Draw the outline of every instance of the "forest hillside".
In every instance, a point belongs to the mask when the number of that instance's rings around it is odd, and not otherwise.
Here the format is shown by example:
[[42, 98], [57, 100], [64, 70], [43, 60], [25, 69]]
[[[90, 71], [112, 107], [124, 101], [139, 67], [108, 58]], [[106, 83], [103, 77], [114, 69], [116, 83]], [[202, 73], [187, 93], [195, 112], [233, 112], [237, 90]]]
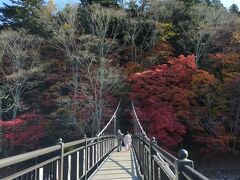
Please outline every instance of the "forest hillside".
[[240, 12], [237, 5], [233, 4], [230, 9], [226, 9], [219, 0], [144, 0], [139, 2], [131, 1], [127, 3], [114, 0], [85, 0], [79, 1], [79, 5], [68, 5], [58, 11], [53, 1], [45, 2], [41, 0], [11, 0], [12, 4], [5, 4], [0, 9], [1, 28], [0, 33], [0, 154], [4, 157], [52, 145], [61, 137], [65, 142], [82, 138], [86, 133], [89, 137], [96, 135], [101, 129], [114, 110], [121, 96], [124, 101], [131, 99], [135, 104], [139, 118], [149, 136], [155, 136], [159, 145], [175, 154], [180, 147], [188, 149], [194, 158], [199, 156], [212, 159], [219, 156], [227, 156], [239, 158], [240, 146]]

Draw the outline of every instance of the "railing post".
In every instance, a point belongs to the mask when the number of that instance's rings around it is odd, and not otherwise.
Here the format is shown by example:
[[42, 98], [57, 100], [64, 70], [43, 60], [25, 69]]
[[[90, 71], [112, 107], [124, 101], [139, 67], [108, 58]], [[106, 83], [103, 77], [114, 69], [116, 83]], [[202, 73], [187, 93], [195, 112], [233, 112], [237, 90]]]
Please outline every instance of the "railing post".
[[142, 160], [141, 160], [143, 164], [142, 166], [143, 170], [144, 177], [147, 178], [146, 165], [147, 162], [144, 160], [146, 160], [145, 145], [145, 134], [142, 133]]
[[140, 162], [140, 150], [141, 152], [140, 145], [141, 145], [140, 142], [140, 134], [139, 132], [136, 138], [137, 142], [137, 147], [138, 145], [137, 149], [138, 147], [138, 159]]
[[87, 180], [87, 176], [88, 164], [88, 152], [87, 141], [87, 137], [88, 136], [84, 135], [85, 143], [85, 180]]
[[98, 141], [98, 135], [96, 134], [97, 139], [96, 140], [96, 157], [97, 169], [99, 165], [99, 154]]
[[64, 158], [64, 144], [61, 138], [60, 139], [59, 137], [58, 142], [59, 143], [61, 147], [60, 154], [61, 152], [60, 156], [60, 160], [58, 166], [58, 176], [59, 180], [63, 180], [63, 172]]
[[150, 139], [150, 175], [149, 179], [152, 180], [154, 180], [155, 169], [154, 166], [154, 157], [152, 156], [156, 155], [156, 153], [153, 149], [153, 145], [157, 145], [155, 144], [157, 143], [155, 137], [152, 137], [151, 141]]
[[176, 166], [175, 172], [176, 170], [175, 174], [176, 173], [177, 180], [184, 180], [187, 179], [183, 176], [182, 171], [183, 167], [186, 165], [191, 166], [189, 167], [193, 167], [193, 161], [186, 158], [188, 158], [188, 151], [184, 149], [180, 149], [179, 153], [178, 154], [178, 158], [179, 158], [175, 163], [175, 168]]

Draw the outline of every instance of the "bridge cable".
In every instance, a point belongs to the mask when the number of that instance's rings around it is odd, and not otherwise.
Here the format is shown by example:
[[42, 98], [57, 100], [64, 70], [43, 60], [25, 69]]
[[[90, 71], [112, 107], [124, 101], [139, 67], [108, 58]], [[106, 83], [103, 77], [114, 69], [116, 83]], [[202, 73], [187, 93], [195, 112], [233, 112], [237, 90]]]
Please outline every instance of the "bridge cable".
[[[103, 133], [107, 128], [113, 120], [115, 117], [116, 119], [116, 115], [121, 103], [122, 98], [120, 98], [118, 105], [114, 112], [112, 116], [108, 122], [105, 126], [96, 136], [97, 137], [101, 136]], [[89, 144], [93, 143], [94, 141], [93, 139]], [[114, 133], [116, 133], [115, 131]]]
[[135, 109], [134, 103], [131, 101], [132, 105], [132, 109], [134, 114], [135, 119], [140, 129], [142, 134], [148, 139], [149, 139], [149, 138], [143, 128], [140, 122]]
[[121, 98], [116, 109], [114, 113], [111, 118], [105, 126], [97, 135], [98, 138], [106, 129], [110, 124], [115, 117], [116, 119], [116, 115], [121, 103]]

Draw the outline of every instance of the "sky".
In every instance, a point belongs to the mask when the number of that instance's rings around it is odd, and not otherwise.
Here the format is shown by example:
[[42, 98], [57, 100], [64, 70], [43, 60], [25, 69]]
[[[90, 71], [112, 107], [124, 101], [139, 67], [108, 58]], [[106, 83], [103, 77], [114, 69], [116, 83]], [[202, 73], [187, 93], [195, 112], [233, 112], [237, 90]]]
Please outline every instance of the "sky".
[[[55, 0], [55, 2], [58, 8], [63, 8], [66, 4], [71, 3], [78, 3], [81, 1], [79, 0]], [[11, 1], [7, 0], [0, 0], [0, 6], [4, 5], [2, 4], [5, 3], [7, 4]], [[44, 0], [46, 2], [49, 0]]]
[[[77, 3], [81, 1], [79, 0], [55, 0], [55, 2], [57, 6], [57, 7], [61, 9], [62, 8], [68, 3]], [[239, 9], [240, 7], [240, 0], [221, 0], [221, 1], [225, 7], [229, 8], [233, 3], [238, 5]], [[3, 3], [9, 3], [9, 0], [0, 0], [0, 5], [1, 7]]]

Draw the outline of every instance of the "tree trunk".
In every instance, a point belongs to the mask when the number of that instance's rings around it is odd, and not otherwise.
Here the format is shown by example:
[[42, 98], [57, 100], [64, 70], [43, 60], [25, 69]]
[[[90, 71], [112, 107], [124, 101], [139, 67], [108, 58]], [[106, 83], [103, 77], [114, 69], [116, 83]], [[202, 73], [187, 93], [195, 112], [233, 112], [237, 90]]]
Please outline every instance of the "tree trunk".
[[17, 115], [17, 109], [18, 111], [17, 105], [14, 105], [13, 110], [13, 112], [12, 119], [15, 120]]
[[19, 84], [19, 81], [16, 82], [16, 87], [14, 97], [13, 96], [14, 100], [14, 104], [12, 118], [14, 121], [16, 119], [18, 108], [18, 106], [20, 102], [20, 94], [21, 88]]
[[99, 103], [98, 101], [97, 110], [97, 133], [99, 133], [101, 131], [100, 126], [101, 125], [100, 118], [100, 114]]
[[[3, 143], [2, 145], [3, 141], [3, 136], [2, 127], [0, 124], [0, 154], [2, 154], [3, 150]], [[2, 100], [0, 100], [0, 120], [2, 120]]]
[[240, 112], [240, 104], [238, 104], [237, 112], [236, 117], [235, 123], [234, 126], [234, 132], [233, 147], [233, 154], [236, 155], [237, 153], [237, 143], [238, 129], [239, 118]]
[[2, 100], [0, 100], [0, 119], [1, 121], [3, 117], [2, 110]]
[[137, 48], [135, 42], [134, 38], [133, 40], [132, 38], [132, 54], [131, 52], [134, 63], [137, 63], [137, 51], [136, 53], [137, 49], [136, 51]]
[[[73, 102], [73, 115], [72, 115], [74, 122], [78, 124], [77, 114], [78, 112], [78, 103], [79, 99], [78, 101], [79, 89], [80, 82], [79, 71], [80, 67], [78, 62], [76, 60], [75, 63], [70, 64], [72, 65], [73, 81], [74, 85], [73, 89], [74, 93]], [[74, 61], [74, 59], [71, 59], [71, 61]]]

